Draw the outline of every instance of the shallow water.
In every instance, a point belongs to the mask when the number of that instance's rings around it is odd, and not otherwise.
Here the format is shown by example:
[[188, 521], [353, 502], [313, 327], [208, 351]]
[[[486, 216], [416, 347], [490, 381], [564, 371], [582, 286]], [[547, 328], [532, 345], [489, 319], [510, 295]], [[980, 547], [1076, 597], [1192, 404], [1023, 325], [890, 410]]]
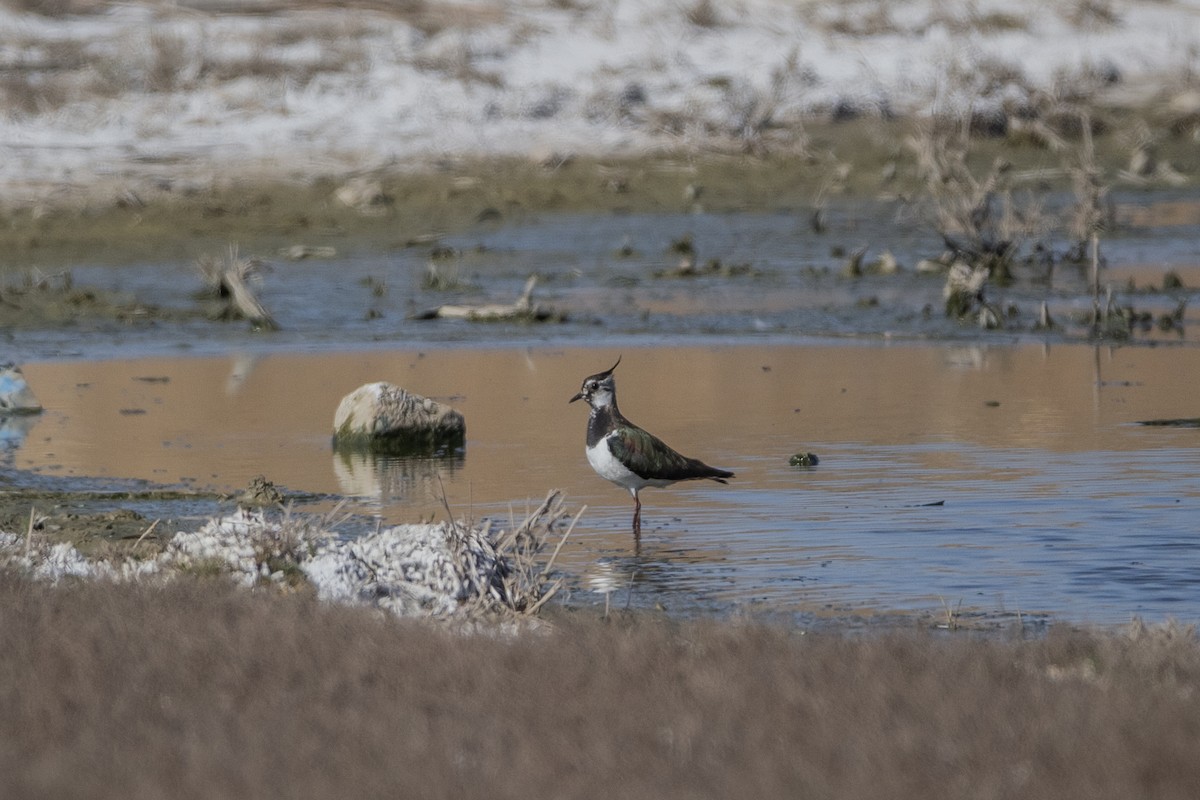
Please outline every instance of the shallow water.
[[[250, 336], [243, 322], [217, 325], [201, 318], [134, 324], [123, 321], [95, 321], [0, 336], [9, 359], [84, 358], [187, 353], [218, 354], [244, 346], [259, 352], [508, 342], [594, 344], [599, 335], [639, 342], [785, 338], [791, 342], [798, 336], [973, 340], [980, 335], [975, 325], [945, 318], [942, 312], [944, 275], [917, 273], [918, 260], [939, 255], [945, 246], [916, 210], [896, 201], [831, 202], [824, 233], [812, 232], [809, 209], [756, 213], [531, 214], [509, 218], [419, 245], [398, 241], [389, 248], [337, 253], [335, 258], [291, 261], [275, 253], [246, 253], [267, 259], [259, 296], [282, 330]], [[1114, 303], [1159, 317], [1189, 299], [1181, 326], [1164, 333], [1152, 325], [1134, 332], [1134, 341], [1190, 342], [1200, 328], [1200, 201], [1193, 191], [1114, 194], [1119, 228], [1104, 236], [1102, 286], [1114, 290]], [[1053, 269], [1021, 266], [1016, 284], [988, 289], [988, 300], [1007, 315], [1006, 330], [986, 334], [994, 339], [1086, 339], [1086, 329], [1074, 319], [1092, 310], [1084, 266], [1058, 262]], [[202, 281], [194, 259], [204, 254], [181, 249], [179, 262], [113, 266], [80, 265], [72, 271], [75, 285], [116, 290], [158, 307], [195, 313]], [[420, 312], [444, 304], [513, 302], [531, 273], [541, 278], [533, 299], [566, 314], [566, 323], [537, 325], [414, 319]], [[888, 250], [903, 268], [897, 275], [840, 276], [847, 254], [865, 246], [867, 264]], [[674, 276], [681, 258], [672, 243], [691, 240], [701, 275]], [[1061, 328], [1052, 332], [1032, 331], [1043, 301]], [[1181, 277], [1186, 289], [1168, 292], [1161, 289], [1168, 271]], [[431, 265], [450, 289], [432, 289], [425, 279]], [[713, 262], [721, 266], [713, 273], [702, 272]], [[1065, 251], [1066, 243], [1051, 242], [1057, 252]]]
[[[456, 515], [520, 517], [554, 486], [587, 511], [557, 562], [571, 575], [574, 598], [690, 610], [751, 608], [818, 615], [897, 610], [1051, 618], [1110, 624], [1131, 616], [1199, 618], [1200, 429], [1138, 426], [1138, 420], [1199, 416], [1200, 328], [1200, 204], [1193, 191], [1113, 194], [1119, 227], [1104, 237], [1102, 284], [1113, 287], [1116, 303], [1161, 315], [1188, 299], [1182, 328], [1136, 330], [1133, 341], [1158, 347], [1116, 348], [1078, 344], [1087, 331], [1070, 319], [1092, 308], [1083, 268], [1058, 263], [1051, 275], [1025, 266], [1016, 285], [989, 289], [989, 300], [1009, 314], [1007, 331], [984, 332], [940, 314], [943, 276], [917, 274], [912, 266], [943, 246], [911, 210], [896, 202], [831, 202], [824, 234], [812, 232], [808, 208], [770, 213], [544, 214], [507, 217], [431, 243], [340, 253], [331, 260], [272, 261], [259, 295], [283, 329], [267, 335], [191, 318], [144, 324], [97, 320], [37, 330], [3, 331], [4, 360], [18, 359], [48, 413], [0, 431], [0, 464], [93, 489], [131, 478], [235, 493], [258, 473], [294, 492], [316, 495], [315, 510], [350, 496], [357, 511], [389, 523], [446, 516], [442, 493]], [[593, 475], [582, 454], [586, 409], [566, 403], [584, 376], [610, 366], [620, 352], [621, 408], [678, 449], [738, 473], [728, 487], [707, 481], [646, 492], [641, 547], [631, 539], [629, 496]], [[462, 456], [434, 461], [339, 456], [329, 447], [333, 410], [353, 387], [381, 379], [456, 405], [468, 419], [468, 444]], [[75, 285], [118, 289], [160, 307], [193, 310], [200, 281], [190, 252], [177, 263], [74, 269]], [[509, 302], [532, 272], [542, 278], [535, 299], [567, 313], [567, 323], [539, 325], [416, 320], [414, 313], [444, 303]], [[869, 260], [889, 249], [906, 269], [896, 275], [839, 276], [845, 253], [867, 245]], [[670, 276], [681, 258], [670, 245], [691, 236], [699, 266], [719, 260], [722, 270], [692, 277]], [[1031, 324], [1043, 300], [1066, 329], [1034, 333]], [[797, 451], [815, 451], [821, 464], [808, 470], [786, 465]], [[430, 263], [457, 289], [432, 289], [423, 281]], [[1166, 273], [1179, 274], [1186, 289], [1163, 291]], [[193, 512], [145, 507], [151, 516]]]
[[[1109, 624], [1138, 616], [1200, 621], [1200, 429], [1138, 426], [1140, 420], [1196, 416], [1200, 350], [1189, 347], [1124, 348], [1060, 345], [807, 344], [622, 347], [618, 381], [622, 411], [678, 449], [738, 473], [728, 486], [705, 481], [645, 492], [640, 549], [628, 530], [632, 509], [628, 495], [593, 475], [583, 455], [586, 408], [567, 402], [583, 377], [613, 364], [617, 348], [551, 347], [445, 348], [26, 363], [23, 371], [47, 409], [12, 455], [13, 467], [70, 478], [135, 478], [235, 491], [259, 473], [292, 490], [334, 496], [353, 496], [355, 510], [393, 522], [445, 516], [441, 493], [456, 514], [519, 518], [552, 487], [564, 489], [573, 508], [588, 507], [557, 563], [571, 576], [575, 600], [660, 605], [678, 611], [747, 607], [789, 613], [959, 609]], [[337, 400], [361, 383], [385, 379], [459, 407], [468, 420], [468, 443], [461, 458], [434, 461], [342, 458], [329, 445]], [[787, 457], [801, 450], [819, 455], [815, 468], [790, 468]]]

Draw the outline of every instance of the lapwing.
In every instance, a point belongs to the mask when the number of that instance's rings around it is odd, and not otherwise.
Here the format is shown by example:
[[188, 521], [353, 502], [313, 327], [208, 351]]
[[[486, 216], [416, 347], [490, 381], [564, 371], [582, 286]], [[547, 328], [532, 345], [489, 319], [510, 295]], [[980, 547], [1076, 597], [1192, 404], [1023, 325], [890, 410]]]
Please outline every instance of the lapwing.
[[629, 491], [634, 499], [633, 533], [640, 536], [640, 504], [639, 491], [647, 486], [662, 487], [684, 480], [711, 479], [721, 483], [734, 476], [732, 472], [712, 467], [696, 459], [683, 456], [658, 438], [627, 420], [618, 409], [613, 372], [620, 361], [609, 370], [589, 376], [583, 382], [581, 389], [569, 402], [584, 399], [591, 408], [587, 431], [586, 455], [591, 466], [600, 476]]

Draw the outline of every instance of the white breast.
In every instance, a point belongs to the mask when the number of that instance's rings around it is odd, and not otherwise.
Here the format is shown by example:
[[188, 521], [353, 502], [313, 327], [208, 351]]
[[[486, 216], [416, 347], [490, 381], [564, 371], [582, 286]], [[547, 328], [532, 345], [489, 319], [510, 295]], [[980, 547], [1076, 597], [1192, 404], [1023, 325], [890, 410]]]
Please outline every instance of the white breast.
[[[587, 458], [592, 467], [598, 475], [624, 488], [631, 490], [638, 490], [646, 486], [654, 486], [659, 487], [669, 485], [672, 481], [648, 479], [643, 479], [631, 471], [613, 456], [606, 437], [593, 446], [586, 449]], [[616, 434], [610, 432], [609, 437]]]
[[586, 453], [589, 463], [598, 475], [618, 485], [628, 489], [640, 488], [646, 483], [614, 457], [608, 445], [607, 437], [598, 442], [595, 446], [587, 448]]

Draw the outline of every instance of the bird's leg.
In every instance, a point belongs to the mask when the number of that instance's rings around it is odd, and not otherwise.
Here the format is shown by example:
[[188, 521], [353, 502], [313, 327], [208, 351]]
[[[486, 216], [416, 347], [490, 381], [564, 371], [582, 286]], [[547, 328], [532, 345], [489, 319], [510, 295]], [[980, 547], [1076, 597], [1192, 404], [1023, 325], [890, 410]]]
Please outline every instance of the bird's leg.
[[641, 529], [640, 518], [641, 504], [637, 492], [633, 490], [633, 497], [635, 501], [635, 510], [633, 520], [633, 531], [636, 536], [640, 536], [640, 527]]

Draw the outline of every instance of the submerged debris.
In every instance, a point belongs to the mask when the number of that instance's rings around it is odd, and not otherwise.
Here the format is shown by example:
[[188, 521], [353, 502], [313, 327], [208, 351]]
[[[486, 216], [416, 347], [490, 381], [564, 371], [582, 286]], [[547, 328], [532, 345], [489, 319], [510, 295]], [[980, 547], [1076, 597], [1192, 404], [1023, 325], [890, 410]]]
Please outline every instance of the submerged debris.
[[325, 259], [337, 257], [337, 249], [331, 246], [313, 246], [301, 244], [297, 244], [286, 248], [282, 248], [278, 251], [279, 255], [293, 261], [309, 259]]
[[799, 467], [811, 467], [815, 466], [819, 463], [819, 459], [816, 454], [809, 452], [800, 452], [791, 456], [788, 462], [790, 466]]
[[284, 497], [275, 484], [260, 474], [251, 479], [246, 489], [236, 498], [239, 506], [253, 507], [258, 506], [277, 506], [283, 502]]
[[1136, 423], [1145, 426], [1170, 427], [1200, 428], [1200, 417], [1194, 418], [1157, 419], [1140, 421]]
[[1187, 305], [1187, 297], [1179, 301], [1173, 311], [1160, 315], [1157, 322], [1158, 328], [1164, 332], [1174, 330], [1182, 331]]
[[894, 254], [889, 250], [884, 250], [879, 257], [868, 264], [866, 269], [869, 273], [881, 275], [893, 275], [901, 272], [903, 268]]
[[697, 264], [693, 256], [684, 256], [674, 268], [655, 271], [654, 278], [667, 278], [678, 277], [682, 278], [706, 275], [718, 275], [724, 277], [731, 277], [751, 274], [754, 268], [748, 263], [725, 264], [719, 259], [710, 259], [702, 265]]
[[511, 304], [501, 304], [459, 305], [447, 304], [416, 314], [414, 318], [419, 320], [442, 319], [465, 319], [471, 321], [503, 321], [507, 320], [540, 322], [551, 321], [564, 322], [567, 315], [550, 307], [532, 302], [532, 294], [537, 282], [537, 275], [529, 277], [519, 298]]
[[868, 251], [868, 246], [861, 246], [850, 253], [838, 273], [842, 278], [857, 278], [863, 275], [862, 263], [865, 256]]
[[683, 256], [696, 257], [696, 250], [692, 235], [688, 233], [680, 237], [671, 241], [668, 248], [668, 252]]
[[974, 316], [982, 328], [998, 328], [1002, 323], [1002, 316], [985, 300], [985, 290], [990, 274], [988, 267], [977, 265], [973, 267], [962, 261], [955, 261], [950, 268], [943, 289], [946, 315], [957, 319], [963, 319]]

